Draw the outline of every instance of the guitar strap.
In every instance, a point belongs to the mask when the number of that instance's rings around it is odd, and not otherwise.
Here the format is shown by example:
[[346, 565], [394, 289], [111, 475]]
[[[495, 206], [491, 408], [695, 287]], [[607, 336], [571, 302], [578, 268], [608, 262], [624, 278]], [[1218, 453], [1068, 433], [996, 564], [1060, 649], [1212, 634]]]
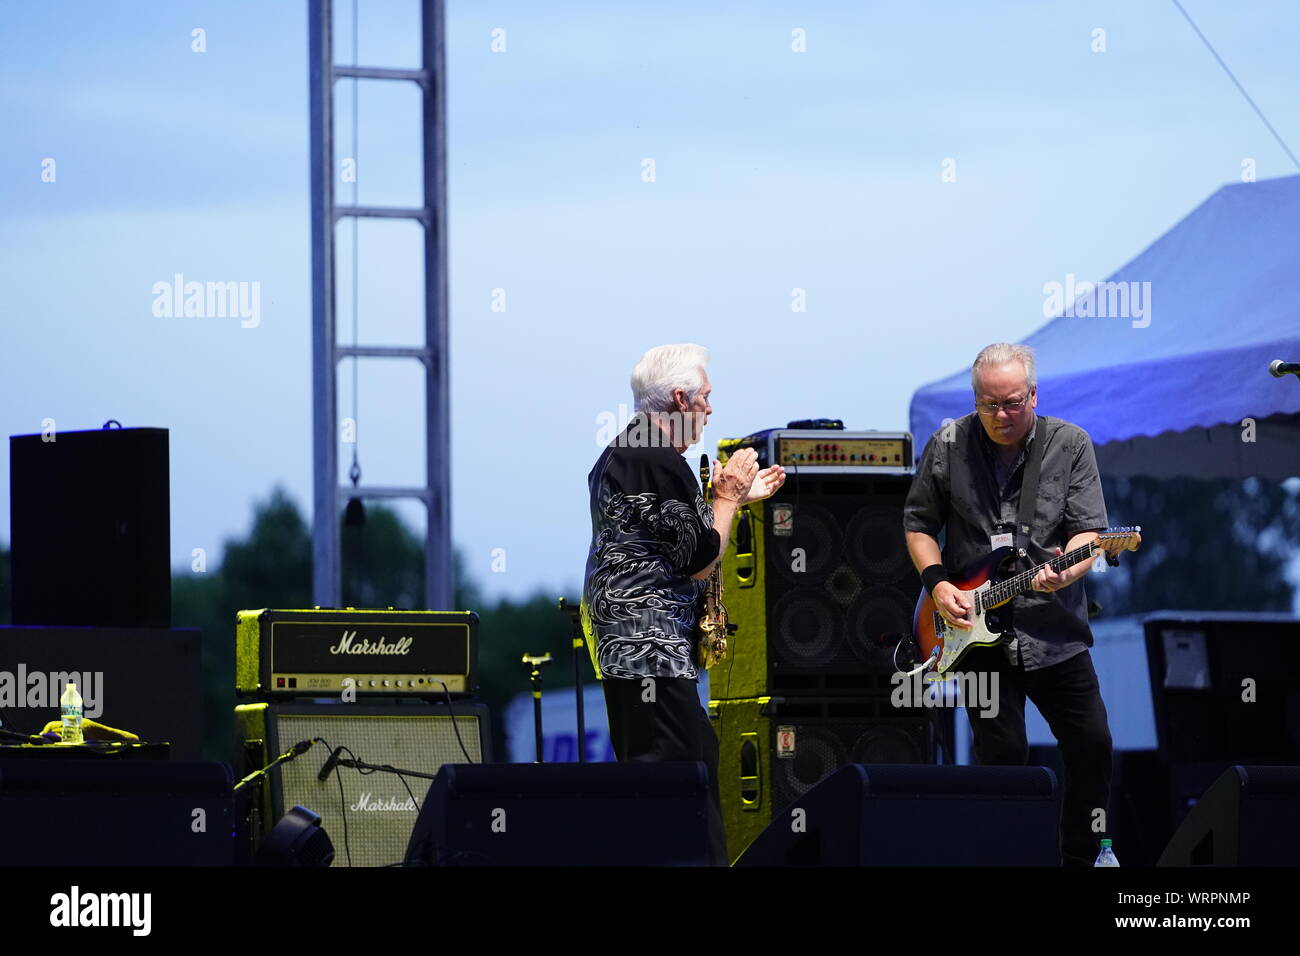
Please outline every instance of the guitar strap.
[[[1042, 416], [1038, 416], [1034, 436], [1025, 465], [1013, 542], [1014, 548], [1028, 550], [1033, 518], [1036, 507], [1041, 468], [1044, 455], [1046, 423]], [[954, 443], [949, 464], [950, 505], [975, 528], [980, 524], [965, 496], [965, 490], [971, 487], [967, 478], [969, 465], [968, 456], [975, 453], [975, 429], [979, 423], [973, 423], [963, 443]]]
[[1028, 552], [1033, 519], [1036, 507], [1040, 475], [1044, 454], [1046, 423], [1042, 416], [1038, 416], [1034, 435], [1024, 473], [1014, 537], [1015, 548]]

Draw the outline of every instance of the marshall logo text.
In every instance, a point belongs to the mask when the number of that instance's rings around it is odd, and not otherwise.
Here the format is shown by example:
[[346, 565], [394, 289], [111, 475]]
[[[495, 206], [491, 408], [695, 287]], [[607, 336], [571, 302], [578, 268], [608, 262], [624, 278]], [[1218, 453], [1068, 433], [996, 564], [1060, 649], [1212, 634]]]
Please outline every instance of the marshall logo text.
[[414, 638], [407, 637], [399, 638], [395, 643], [387, 643], [383, 637], [379, 638], [377, 642], [372, 643], [367, 639], [363, 639], [359, 642], [355, 642], [357, 632], [353, 630], [344, 632], [338, 644], [331, 646], [328, 651], [333, 655], [344, 654], [396, 655], [405, 655], [409, 653]]
[[402, 800], [391, 797], [385, 800], [375, 797], [369, 792], [363, 792], [357, 802], [349, 808], [353, 811], [385, 811], [414, 812], [418, 809], [415, 803], [409, 796]]

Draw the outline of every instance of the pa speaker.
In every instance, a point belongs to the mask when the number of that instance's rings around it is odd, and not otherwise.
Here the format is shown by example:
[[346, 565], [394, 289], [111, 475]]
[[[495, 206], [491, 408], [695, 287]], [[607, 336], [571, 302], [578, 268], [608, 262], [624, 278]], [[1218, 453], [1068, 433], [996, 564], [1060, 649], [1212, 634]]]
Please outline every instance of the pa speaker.
[[10, 436], [13, 621], [15, 625], [68, 625], [170, 627], [171, 595], [168, 431], [157, 428], [116, 429]]
[[1295, 866], [1300, 857], [1300, 829], [1296, 822], [1300, 817], [1300, 766], [1239, 766], [1229, 767], [1205, 792], [1186, 817], [1158, 861], [1157, 866]]
[[[244, 775], [267, 764], [300, 741], [320, 737], [332, 748], [346, 747], [343, 758], [434, 776], [445, 763], [482, 762], [488, 754], [490, 738], [486, 706], [472, 701], [458, 701], [449, 710], [448, 705], [268, 703], [243, 704], [235, 708]], [[335, 847], [335, 866], [385, 866], [401, 863], [418, 815], [417, 796], [427, 788], [425, 779], [335, 765], [323, 780], [319, 779], [331, 751], [319, 744], [305, 754], [272, 770], [264, 779], [256, 804], [240, 811], [249, 817], [245, 824], [251, 841], [257, 845], [286, 813], [298, 805], [316, 813]]]
[[853, 765], [838, 770], [784, 810], [737, 861], [736, 866], [1056, 866], [1059, 862], [1058, 836], [1060, 805], [1056, 775], [1043, 767], [1005, 767]]
[[231, 866], [234, 860], [232, 780], [229, 767], [224, 763], [109, 759], [0, 759], [0, 866], [94, 866]]
[[444, 767], [429, 790], [408, 850], [407, 865], [464, 866], [701, 866], [711, 863], [707, 770], [702, 762], [665, 763], [624, 762], [587, 764], [510, 764]]

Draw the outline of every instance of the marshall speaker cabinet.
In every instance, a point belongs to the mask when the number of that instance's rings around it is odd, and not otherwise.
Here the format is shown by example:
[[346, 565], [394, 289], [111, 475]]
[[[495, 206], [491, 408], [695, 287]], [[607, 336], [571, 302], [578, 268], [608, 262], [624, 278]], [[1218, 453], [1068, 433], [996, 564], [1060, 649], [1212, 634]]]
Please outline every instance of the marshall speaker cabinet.
[[398, 697], [441, 698], [447, 695], [472, 695], [476, 682], [476, 637], [478, 618], [474, 612], [318, 609], [305, 610], [247, 610], [238, 612], [236, 640], [236, 690], [239, 695], [264, 700], [311, 697], [355, 698]]
[[243, 704], [236, 708], [241, 775], [266, 765], [300, 741], [318, 738], [325, 741], [267, 774], [253, 796], [253, 804], [238, 808], [246, 838], [255, 846], [293, 806], [303, 806], [317, 813], [335, 848], [334, 866], [384, 866], [402, 863], [430, 780], [380, 771], [365, 771], [342, 763], [330, 764], [331, 748], [348, 748], [342, 758], [434, 776], [446, 764], [479, 764], [490, 758], [487, 708], [481, 704], [460, 698], [453, 705], [400, 701], [385, 704], [284, 702]]

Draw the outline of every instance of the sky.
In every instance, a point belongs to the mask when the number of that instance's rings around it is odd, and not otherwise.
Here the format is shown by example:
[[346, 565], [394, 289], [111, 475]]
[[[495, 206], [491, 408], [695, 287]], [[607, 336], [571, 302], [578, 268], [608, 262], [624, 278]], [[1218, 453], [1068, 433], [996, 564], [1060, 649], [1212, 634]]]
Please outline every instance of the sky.
[[[590, 536], [586, 476], [599, 452], [602, 422], [628, 415], [630, 370], [646, 348], [674, 341], [708, 346], [714, 410], [703, 446], [802, 417], [840, 417], [849, 428], [905, 429], [912, 391], [967, 366], [985, 343], [1022, 338], [1043, 324], [1043, 283], [1111, 274], [1252, 161], [1260, 180], [1297, 170], [1171, 2], [669, 2], [636, 4], [448, 0], [446, 53], [453, 539], [487, 597], [577, 594]], [[224, 538], [248, 533], [254, 504], [282, 484], [309, 516], [312, 481], [307, 4], [298, 0], [53, 0], [0, 6], [0, 343], [3, 434], [98, 428], [105, 420], [170, 429], [172, 563], [188, 571], [194, 547], [218, 556]], [[1288, 2], [1184, 0], [1185, 7], [1293, 151], [1300, 146], [1295, 104], [1300, 5]], [[418, 98], [414, 85], [363, 81], [336, 85], [338, 157], [349, 157], [356, 122], [357, 197], [362, 204], [408, 205], [419, 199]], [[422, 482], [422, 378], [417, 364], [364, 359], [359, 368], [357, 447], [366, 484]], [[419, 227], [396, 221], [358, 225], [356, 324], [363, 344], [420, 344]], [[418, 2], [360, 0], [356, 46], [363, 65], [418, 66]], [[160, 316], [156, 286], [184, 280], [258, 283], [258, 318]], [[351, 225], [338, 229], [339, 342], [353, 342]], [[336, 63], [352, 62], [352, 0], [335, 3]], [[8, 455], [0, 456], [0, 540], [9, 541]], [[340, 415], [352, 415], [351, 366], [340, 365]], [[401, 511], [422, 534], [422, 508], [410, 503]]]

